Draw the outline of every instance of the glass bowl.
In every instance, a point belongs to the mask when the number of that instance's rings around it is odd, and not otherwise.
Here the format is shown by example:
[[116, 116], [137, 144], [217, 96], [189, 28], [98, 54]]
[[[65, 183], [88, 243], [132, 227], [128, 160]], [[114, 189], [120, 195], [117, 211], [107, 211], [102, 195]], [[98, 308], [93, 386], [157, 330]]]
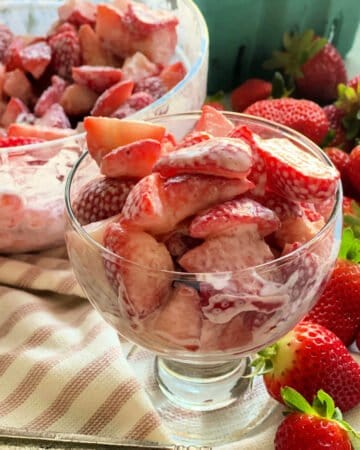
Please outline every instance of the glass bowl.
[[[78, 158], [71, 158], [68, 152], [68, 145], [77, 147], [76, 153], [83, 149], [84, 133], [80, 131], [72, 137], [29, 146], [0, 149], [0, 253], [13, 253], [35, 251], [63, 244], [63, 183], [71, 167], [69, 160], [73, 162]], [[173, 11], [179, 18], [178, 33], [178, 43], [173, 60], [182, 60], [188, 71], [183, 80], [159, 99], [131, 116], [140, 120], [169, 112], [175, 113], [190, 109], [197, 109], [201, 107], [206, 97], [206, 84], [208, 65], [208, 36], [206, 24], [199, 10], [191, 0], [182, 0], [175, 2], [164, 0], [143, 0], [144, 3], [155, 9], [165, 9]], [[5, 0], [0, 2], [0, 23], [6, 24], [15, 34], [28, 35], [44, 35], [57, 18], [57, 8], [64, 2], [59, 0]], [[21, 160], [20, 155], [25, 152], [29, 155], [22, 161], [20, 171], [16, 167], [16, 163]], [[45, 172], [49, 166], [60, 171], [59, 176]], [[66, 160], [66, 164], [60, 168], [59, 161]], [[16, 217], [9, 216], [12, 211], [16, 211]], [[47, 161], [47, 155], [57, 156]]]
[[[243, 413], [236, 415], [234, 411], [228, 418], [229, 440], [235, 440], [270, 414], [272, 403], [263, 391], [261, 380], [254, 380], [253, 389], [245, 375], [250, 373], [251, 355], [273, 343], [295, 326], [312, 306], [321, 293], [335, 262], [339, 248], [342, 222], [341, 206], [342, 196], [340, 184], [334, 200], [334, 207], [324, 227], [310, 240], [285, 256], [260, 265], [233, 272], [191, 273], [151, 269], [118, 256], [102, 246], [97, 226], [81, 226], [74, 215], [72, 205], [81, 187], [99, 171], [88, 154], [84, 153], [71, 172], [66, 185], [67, 226], [65, 236], [70, 260], [77, 279], [92, 304], [107, 322], [124, 338], [155, 355], [155, 378], [163, 396], [160, 403], [158, 393], [154, 397], [164, 415], [169, 415], [168, 406], [164, 409], [164, 398], [183, 410], [215, 412], [227, 406], [238, 406]], [[286, 137], [303, 150], [310, 153], [328, 165], [332, 165], [324, 153], [307, 138], [287, 128], [265, 120], [235, 113], [224, 113], [236, 125], [245, 125], [264, 138]], [[218, 443], [225, 439], [216, 426], [212, 433], [207, 429], [205, 438], [200, 416], [191, 415], [192, 426], [183, 425], [173, 433], [183, 442]], [[179, 140], [192, 129], [200, 114], [196, 112], [154, 118], [151, 122], [160, 123]], [[145, 317], [135, 311], [134, 304], [146, 304], [150, 295], [157, 295], [158, 304], [155, 310]], [[122, 274], [130, 275], [136, 286], [130, 289]], [[198, 428], [194, 429], [194, 418], [198, 416]]]

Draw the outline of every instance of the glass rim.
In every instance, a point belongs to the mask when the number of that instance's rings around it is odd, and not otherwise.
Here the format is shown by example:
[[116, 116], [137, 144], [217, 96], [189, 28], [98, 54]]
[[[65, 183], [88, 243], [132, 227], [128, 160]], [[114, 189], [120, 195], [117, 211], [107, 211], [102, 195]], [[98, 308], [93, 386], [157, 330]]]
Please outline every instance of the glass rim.
[[[65, 184], [65, 204], [66, 215], [76, 233], [93, 247], [100, 251], [102, 255], [107, 255], [111, 258], [130, 265], [147, 272], [157, 274], [161, 273], [176, 276], [179, 278], [199, 278], [208, 276], [223, 277], [232, 277], [236, 274], [246, 274], [255, 270], [259, 270], [263, 271], [275, 265], [283, 265], [302, 255], [306, 251], [320, 241], [337, 219], [337, 215], [342, 205], [342, 199], [343, 195], [341, 182], [337, 181], [337, 187], [333, 209], [325, 225], [309, 240], [287, 254], [261, 264], [232, 271], [202, 272], [185, 272], [160, 269], [153, 269], [149, 267], [125, 258], [113, 252], [102, 245], [94, 239], [85, 231], [84, 226], [79, 223], [75, 215], [71, 206], [71, 188], [75, 173], [83, 161], [89, 155], [88, 151], [84, 151], [70, 171]], [[248, 120], [257, 125], [265, 124], [268, 127], [279, 130], [289, 136], [296, 141], [299, 141], [309, 147], [331, 167], [336, 168], [329, 157], [315, 143], [305, 136], [298, 132], [286, 126], [258, 117], [252, 116], [247, 114], [224, 111], [223, 113], [228, 119], [232, 116]], [[179, 113], [159, 116], [148, 119], [149, 122], [156, 122], [169, 119], [200, 117], [201, 111], [193, 111], [191, 112]]]

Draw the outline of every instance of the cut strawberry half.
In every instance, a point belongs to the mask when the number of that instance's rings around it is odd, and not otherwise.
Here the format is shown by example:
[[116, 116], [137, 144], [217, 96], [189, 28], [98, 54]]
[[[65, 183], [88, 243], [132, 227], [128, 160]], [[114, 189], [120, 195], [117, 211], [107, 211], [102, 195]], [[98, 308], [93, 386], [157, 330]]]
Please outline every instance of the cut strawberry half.
[[122, 119], [136, 113], [138, 111], [153, 103], [154, 99], [151, 95], [145, 92], [135, 92], [110, 116]]
[[52, 105], [42, 117], [36, 120], [36, 125], [44, 126], [48, 127], [67, 128], [71, 128], [70, 122], [61, 105], [57, 103]]
[[130, 191], [136, 183], [136, 180], [126, 179], [115, 179], [104, 177], [96, 178], [90, 181], [82, 187], [72, 205], [73, 211], [78, 221], [83, 225], [103, 220], [120, 213], [127, 197]]
[[85, 65], [81, 66], [72, 68], [72, 75], [74, 82], [83, 85], [98, 93], [102, 93], [118, 82], [123, 78], [123, 74], [121, 69], [105, 66], [92, 66]]
[[181, 267], [187, 271], [193, 273], [208, 273], [240, 270], [248, 267], [252, 267], [274, 259], [274, 257], [269, 247], [259, 235], [257, 232], [245, 232], [238, 235], [221, 235], [207, 240], [202, 244], [185, 253], [178, 261]]
[[115, 118], [93, 117], [86, 117], [84, 121], [84, 126], [87, 133], [87, 143], [89, 152], [93, 159], [99, 164], [103, 156], [104, 156], [112, 150], [124, 145], [134, 142], [141, 139], [154, 139], [160, 142], [165, 133], [165, 127], [147, 122], [143, 121], [127, 120], [120, 120]]
[[25, 40], [21, 37], [15, 37], [11, 41], [6, 49], [4, 56], [3, 61], [6, 67], [7, 72], [13, 71], [16, 69], [22, 69], [22, 63], [20, 54], [21, 50], [25, 47]]
[[271, 209], [279, 218], [282, 221], [288, 218], [295, 218], [304, 216], [304, 211], [299, 202], [294, 201], [290, 200], [271, 191], [267, 191], [264, 195], [260, 196], [254, 195], [252, 198], [267, 208]]
[[42, 93], [35, 105], [34, 110], [35, 115], [40, 117], [44, 115], [49, 108], [55, 103], [59, 103], [63, 93], [66, 87], [66, 82], [61, 78], [55, 75], [51, 79], [51, 85], [46, 89]]
[[153, 139], [143, 139], [117, 148], [108, 153], [102, 158], [100, 166], [101, 173], [109, 177], [136, 177], [141, 178], [150, 174], [154, 165], [161, 153], [161, 146], [159, 142]]
[[174, 87], [185, 77], [187, 72], [185, 66], [181, 61], [178, 61], [164, 68], [159, 75], [163, 83], [166, 87], [168, 91]]
[[221, 204], [216, 205], [203, 213], [196, 216], [190, 224], [189, 231], [191, 236], [197, 238], [205, 238], [222, 234], [239, 233], [249, 230], [249, 226], [253, 225], [257, 230], [261, 236], [265, 236], [273, 232], [279, 228], [280, 222], [277, 216], [272, 210], [265, 207], [259, 203], [249, 198], [237, 198]]
[[204, 131], [216, 137], [224, 137], [229, 135], [234, 126], [221, 112], [214, 108], [208, 105], [204, 105], [202, 108], [202, 112], [200, 117], [194, 129], [196, 131]]
[[134, 82], [130, 80], [125, 80], [117, 83], [102, 93], [95, 103], [94, 107], [92, 108], [91, 113], [94, 116], [109, 116], [125, 102], [130, 96], [132, 92], [134, 86]]
[[104, 235], [104, 247], [128, 261], [111, 260], [108, 256], [105, 262], [105, 267], [109, 281], [119, 294], [119, 299], [126, 313], [130, 316], [144, 318], [154, 311], [167, 300], [171, 287], [171, 276], [165, 272], [159, 271], [173, 271], [173, 263], [171, 257], [164, 244], [158, 242], [149, 234], [142, 231], [129, 229], [118, 223], [112, 223], [107, 226]]
[[182, 174], [190, 174], [192, 173], [219, 176], [229, 178], [244, 178], [249, 174], [252, 164], [252, 152], [248, 144], [240, 139], [220, 138], [213, 138], [199, 143], [189, 147], [175, 151], [163, 156], [155, 165], [153, 170], [160, 173], [163, 177], [170, 177]]
[[32, 100], [33, 96], [32, 86], [30, 82], [22, 70], [16, 69], [13, 71], [5, 73], [3, 87], [3, 91], [7, 96], [12, 97], [18, 98], [26, 104], [30, 104]]
[[49, 64], [51, 60], [51, 49], [49, 45], [44, 41], [40, 41], [25, 47], [19, 51], [23, 69], [28, 72], [35, 78], [38, 79], [42, 76]]
[[200, 299], [196, 290], [190, 287], [178, 283], [175, 287], [169, 300], [162, 308], [155, 320], [153, 328], [156, 335], [161, 337], [169, 343], [178, 347], [192, 350], [196, 350], [199, 346], [202, 322], [200, 307]]
[[12, 97], [7, 104], [4, 112], [1, 118], [1, 124], [6, 128], [12, 123], [16, 122], [17, 119], [19, 115], [25, 113], [25, 114], [30, 112], [29, 111], [27, 107], [20, 99]]
[[74, 83], [66, 87], [61, 97], [60, 102], [66, 113], [70, 116], [82, 116], [89, 113], [93, 107], [98, 98], [98, 94], [93, 91], [85, 86]]
[[150, 61], [145, 55], [140, 52], [136, 52], [136, 53], [126, 58], [122, 66], [122, 70], [124, 78], [133, 80], [136, 83], [143, 79], [153, 76], [158, 74], [159, 70], [157, 65]]
[[340, 175], [336, 169], [326, 165], [315, 157], [304, 151], [287, 139], [283, 138], [276, 138], [263, 140], [257, 139], [258, 149], [266, 164], [268, 184], [271, 189], [292, 200], [299, 201], [322, 201], [334, 196], [337, 188]]
[[79, 42], [81, 51], [82, 63], [86, 65], [97, 66], [115, 66], [119, 63], [110, 51], [104, 49], [101, 42], [99, 38], [91, 26], [87, 24], [80, 26], [78, 34]]
[[58, 13], [59, 17], [62, 22], [68, 22], [76, 26], [79, 26], [85, 24], [94, 25], [96, 18], [96, 5], [95, 5], [89, 1], [83, 0], [69, 0], [58, 8]]
[[178, 149], [189, 147], [195, 145], [213, 138], [213, 136], [206, 132], [202, 131], [193, 131], [188, 134], [181, 140], [177, 146]]
[[54, 127], [50, 127], [33, 125], [22, 123], [11, 124], [8, 128], [8, 135], [11, 137], [15, 136], [26, 137], [41, 138], [39, 139], [50, 140], [59, 139], [69, 137], [75, 134], [76, 132], [75, 130], [67, 128], [62, 129]]
[[217, 203], [228, 200], [250, 189], [254, 185], [245, 179], [227, 179], [218, 177], [199, 175], [185, 175], [167, 179], [162, 178], [159, 173], [154, 173], [141, 180], [131, 191], [123, 209], [123, 215], [130, 223], [148, 231], [161, 234], [171, 231], [177, 223], [205, 208]]

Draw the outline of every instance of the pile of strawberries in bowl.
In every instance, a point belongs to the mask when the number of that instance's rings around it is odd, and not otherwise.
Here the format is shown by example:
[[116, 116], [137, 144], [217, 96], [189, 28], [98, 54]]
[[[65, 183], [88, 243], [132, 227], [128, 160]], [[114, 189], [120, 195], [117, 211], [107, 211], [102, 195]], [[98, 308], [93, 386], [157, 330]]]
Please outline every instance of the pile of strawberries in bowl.
[[[0, 5], [0, 59], [0, 251], [8, 253], [40, 250], [63, 243], [62, 221], [64, 182], [70, 169], [82, 151], [84, 139], [82, 120], [87, 115], [123, 118], [132, 114], [144, 117], [182, 108], [182, 102], [189, 101], [194, 109], [200, 107], [205, 97], [207, 62], [207, 38], [206, 27], [200, 14], [190, 1], [184, 0], [173, 10], [162, 0], [155, 2], [159, 9], [150, 9], [146, 3], [123, 1], [95, 3], [85, 0], [69, 0], [46, 3], [24, 2], [20, 4], [9, 2]], [[184, 32], [185, 23], [192, 24], [201, 34], [195, 41]]]

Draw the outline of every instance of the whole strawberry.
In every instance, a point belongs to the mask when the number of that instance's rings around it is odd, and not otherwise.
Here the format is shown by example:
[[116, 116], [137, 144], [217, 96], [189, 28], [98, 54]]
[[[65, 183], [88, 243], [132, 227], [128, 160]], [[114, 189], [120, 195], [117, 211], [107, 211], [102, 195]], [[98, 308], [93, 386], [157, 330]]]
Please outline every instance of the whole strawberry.
[[360, 195], [360, 145], [358, 145], [354, 148], [353, 148], [350, 154], [349, 161], [347, 165], [347, 175], [353, 188], [358, 195]]
[[329, 129], [329, 124], [326, 115], [321, 107], [312, 101], [306, 100], [302, 100], [291, 98], [281, 98], [279, 99], [270, 99], [258, 101], [245, 109], [244, 113], [257, 116], [280, 123], [296, 130], [306, 136], [318, 145], [322, 143]]
[[313, 30], [306, 30], [304, 33], [284, 34], [283, 42], [284, 50], [274, 52], [272, 58], [265, 63], [265, 67], [271, 69], [277, 68], [282, 69], [286, 75], [292, 77], [295, 83], [297, 94], [302, 97], [322, 103], [328, 103], [335, 99], [337, 94], [337, 85], [340, 83], [346, 83], [347, 77], [344, 61], [336, 48], [325, 39], [317, 37]]
[[289, 387], [286, 387], [281, 390], [282, 399], [287, 406], [286, 416], [278, 428], [274, 440], [275, 450], [352, 450], [354, 445], [360, 443], [360, 436], [349, 424], [342, 419], [341, 411], [336, 407], [332, 398], [323, 390], [318, 391], [311, 406], [304, 397], [295, 390]]
[[93, 179], [83, 186], [72, 206], [75, 216], [80, 223], [84, 225], [106, 219], [120, 213], [129, 192], [136, 183], [137, 180], [102, 177]]
[[347, 150], [349, 143], [346, 136], [346, 131], [343, 124], [343, 120], [345, 115], [343, 111], [334, 104], [330, 104], [323, 107], [325, 113], [329, 122], [329, 132], [327, 145], [329, 146], [342, 148]]
[[79, 39], [75, 31], [70, 30], [57, 33], [49, 38], [49, 44], [52, 56], [51, 63], [54, 73], [65, 79], [71, 79], [72, 73], [72, 67], [80, 65], [81, 59], [81, 53]]
[[233, 110], [237, 112], [242, 112], [249, 106], [257, 101], [261, 100], [266, 99], [270, 96], [272, 91], [272, 87], [271, 83], [261, 79], [254, 78], [250, 78], [244, 82], [234, 89], [231, 93], [231, 105]]
[[256, 373], [263, 373], [264, 382], [270, 395], [279, 402], [283, 402], [281, 395], [281, 388], [288, 386], [298, 390], [310, 403], [314, 398], [318, 390], [323, 389], [334, 398], [335, 402], [344, 412], [354, 407], [360, 403], [360, 366], [351, 356], [344, 344], [334, 333], [322, 326], [311, 322], [301, 321], [295, 328], [273, 345], [259, 352], [259, 357], [253, 363]]
[[[339, 337], [346, 346], [350, 345], [354, 340], [360, 327], [360, 263], [360, 240], [355, 237], [352, 229], [348, 228], [343, 231], [342, 244], [337, 262], [323, 293], [315, 305], [306, 316], [305, 319], [319, 324], [327, 328]], [[354, 221], [356, 216], [352, 216]]]

